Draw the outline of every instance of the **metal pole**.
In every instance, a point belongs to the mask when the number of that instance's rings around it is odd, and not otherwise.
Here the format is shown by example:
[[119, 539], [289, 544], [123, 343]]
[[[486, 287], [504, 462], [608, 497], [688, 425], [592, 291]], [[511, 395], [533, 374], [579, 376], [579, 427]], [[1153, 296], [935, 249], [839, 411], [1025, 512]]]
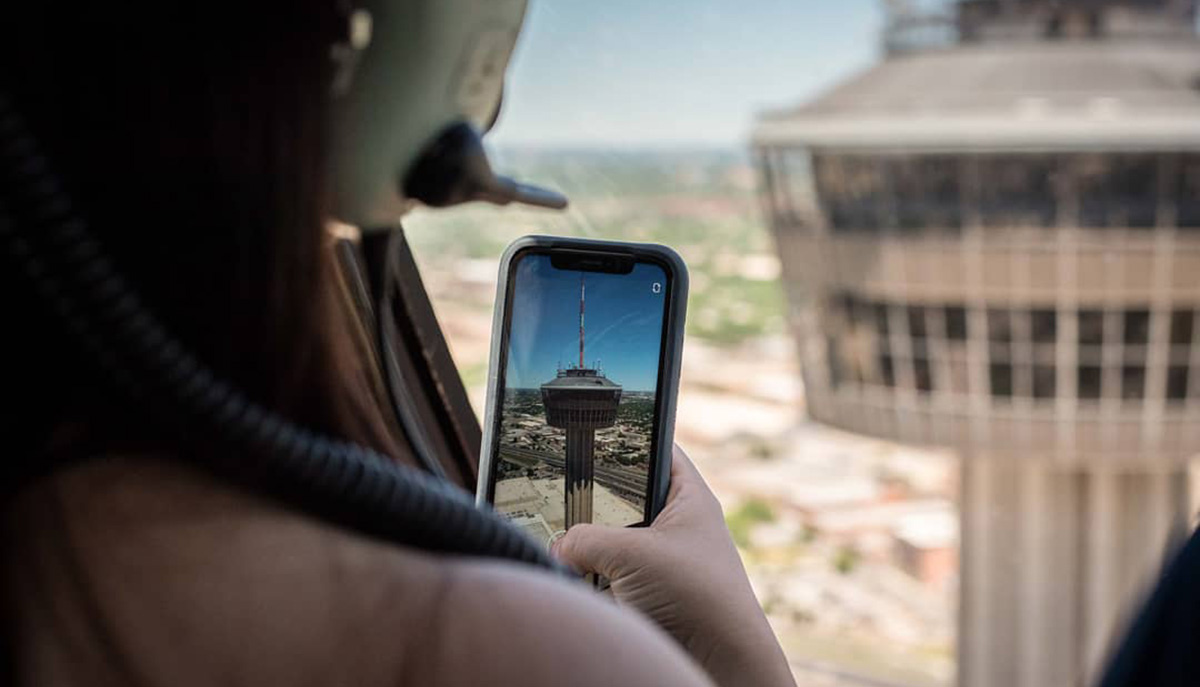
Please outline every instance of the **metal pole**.
[[581, 272], [580, 279], [580, 300], [579, 323], [579, 369], [585, 368], [585, 328], [584, 324], [585, 310], [585, 292], [584, 277]]

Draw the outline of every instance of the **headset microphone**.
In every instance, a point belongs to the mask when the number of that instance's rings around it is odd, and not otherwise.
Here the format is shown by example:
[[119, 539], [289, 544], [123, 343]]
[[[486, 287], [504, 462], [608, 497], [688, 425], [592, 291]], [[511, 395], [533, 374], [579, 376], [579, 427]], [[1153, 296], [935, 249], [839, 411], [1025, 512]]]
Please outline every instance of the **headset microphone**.
[[564, 209], [569, 201], [562, 194], [495, 174], [488, 160], [481, 136], [475, 128], [465, 121], [449, 126], [421, 152], [404, 180], [404, 195], [433, 207], [445, 207], [473, 201], [482, 201], [500, 205], [516, 203], [552, 209]]

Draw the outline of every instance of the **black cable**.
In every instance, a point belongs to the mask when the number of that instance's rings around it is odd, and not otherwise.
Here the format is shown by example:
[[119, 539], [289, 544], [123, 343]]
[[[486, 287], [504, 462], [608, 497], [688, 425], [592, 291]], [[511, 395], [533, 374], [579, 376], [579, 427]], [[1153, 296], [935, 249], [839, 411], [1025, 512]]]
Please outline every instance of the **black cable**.
[[359, 445], [308, 431], [249, 399], [203, 365], [163, 327], [123, 279], [74, 208], [33, 137], [5, 94], [0, 93], [0, 174], [4, 174], [4, 202], [0, 202], [0, 243], [44, 303], [118, 387], [183, 430], [215, 437], [232, 458], [222, 459], [222, 451], [187, 452], [188, 456], [231, 478], [249, 478], [261, 489], [304, 510], [372, 536], [431, 551], [512, 559], [561, 570], [543, 548], [494, 513], [477, 510], [467, 493]]

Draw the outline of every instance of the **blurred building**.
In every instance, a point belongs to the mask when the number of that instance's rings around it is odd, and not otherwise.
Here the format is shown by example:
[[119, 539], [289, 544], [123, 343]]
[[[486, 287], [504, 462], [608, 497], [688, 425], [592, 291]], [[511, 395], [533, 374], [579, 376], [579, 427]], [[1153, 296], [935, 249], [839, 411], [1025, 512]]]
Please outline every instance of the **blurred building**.
[[958, 448], [962, 455], [959, 683], [970, 687], [1069, 685], [1093, 679], [1113, 638], [1168, 550], [1188, 526], [1186, 462], [1200, 447], [1200, 233], [1200, 53], [1194, 0], [971, 0], [933, 12], [893, 1], [882, 62], [804, 106], [761, 116], [754, 135], [767, 209], [779, 246], [812, 416], [836, 426], [884, 438]]
[[957, 564], [958, 522], [951, 512], [944, 511], [916, 513], [898, 519], [892, 530], [893, 555], [900, 569], [929, 586], [938, 589], [947, 590], [952, 581], [957, 580]]

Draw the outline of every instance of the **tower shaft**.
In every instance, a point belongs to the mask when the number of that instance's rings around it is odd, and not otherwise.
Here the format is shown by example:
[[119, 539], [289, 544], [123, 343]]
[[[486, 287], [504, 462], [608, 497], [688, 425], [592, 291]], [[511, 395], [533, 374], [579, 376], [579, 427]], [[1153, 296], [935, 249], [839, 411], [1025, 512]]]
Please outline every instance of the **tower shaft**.
[[1132, 472], [1113, 469], [1062, 467], [1035, 460], [989, 460], [973, 455], [963, 462], [962, 488], [963, 535], [959, 657], [959, 684], [974, 687], [1031, 687], [1096, 683], [1109, 650], [1131, 618], [1127, 600], [1141, 597], [1160, 570], [1164, 555], [1187, 532], [1187, 470], [1180, 468]]
[[577, 523], [589, 523], [593, 521], [594, 432], [592, 429], [567, 428], [566, 433], [565, 483], [565, 527], [569, 528]]

